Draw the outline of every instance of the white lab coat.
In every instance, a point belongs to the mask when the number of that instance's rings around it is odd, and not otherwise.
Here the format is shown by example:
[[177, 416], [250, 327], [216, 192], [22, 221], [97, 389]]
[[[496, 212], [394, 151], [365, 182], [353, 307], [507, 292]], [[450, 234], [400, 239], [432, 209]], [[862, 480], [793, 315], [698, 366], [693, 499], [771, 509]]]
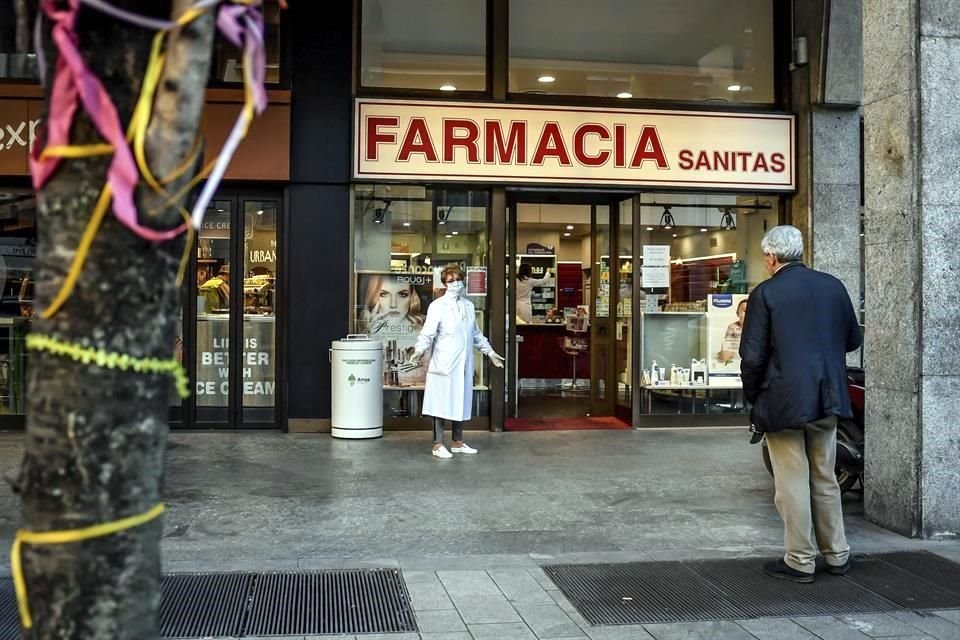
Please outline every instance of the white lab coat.
[[420, 354], [433, 347], [427, 373], [422, 411], [423, 415], [457, 421], [464, 421], [471, 418], [473, 391], [474, 357], [472, 348], [477, 347], [485, 356], [494, 350], [476, 325], [474, 306], [466, 297], [459, 299], [448, 293], [429, 305], [425, 323], [418, 337], [415, 350]]
[[533, 322], [532, 303], [531, 299], [534, 287], [552, 284], [553, 280], [552, 276], [548, 276], [540, 279], [532, 278], [528, 278], [524, 280], [517, 280], [516, 291], [517, 316], [527, 323]]

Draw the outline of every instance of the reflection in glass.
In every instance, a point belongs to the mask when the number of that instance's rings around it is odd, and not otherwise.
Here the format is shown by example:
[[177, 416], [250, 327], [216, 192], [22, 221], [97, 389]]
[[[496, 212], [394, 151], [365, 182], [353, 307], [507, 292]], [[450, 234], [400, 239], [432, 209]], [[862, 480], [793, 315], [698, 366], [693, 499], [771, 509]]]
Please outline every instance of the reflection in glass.
[[37, 58], [33, 51], [32, 27], [35, 20], [37, 3], [31, 2], [25, 3], [28, 13], [25, 20], [18, 22], [15, 6], [17, 3], [10, 1], [0, 3], [0, 78], [34, 79], [39, 78], [39, 70]]
[[214, 200], [207, 211], [198, 235], [197, 248], [197, 278], [198, 284], [196, 342], [196, 361], [197, 369], [195, 387], [198, 421], [226, 421], [229, 401], [230, 284], [231, 204], [229, 200]]
[[0, 284], [2, 291], [0, 298], [0, 414], [25, 414], [26, 375], [28, 363], [25, 341], [34, 311], [34, 266], [36, 258], [36, 200], [32, 193], [25, 191], [0, 192]]
[[633, 316], [633, 280], [635, 260], [633, 246], [633, 202], [631, 198], [620, 202], [618, 236], [619, 258], [617, 265], [618, 273], [618, 297], [616, 319], [616, 371], [618, 390], [617, 401], [617, 416], [628, 422], [632, 422], [631, 406], [633, 397], [632, 380]]
[[486, 89], [486, 0], [363, 0], [361, 10], [361, 82], [362, 86], [451, 91], [482, 91]]
[[510, 0], [510, 92], [515, 93], [536, 93], [662, 100], [773, 103], [774, 99], [773, 0], [684, 0], [655, 0], [633, 1], [613, 0]]
[[[269, 84], [277, 84], [281, 82], [280, 64], [281, 58], [281, 17], [283, 13], [277, 0], [267, 0], [263, 3], [264, 27], [264, 45], [266, 56], [266, 74], [265, 81]], [[215, 40], [211, 69], [211, 73], [214, 81], [224, 83], [243, 83], [243, 51], [219, 35]]]
[[240, 377], [243, 392], [244, 422], [256, 421], [271, 422], [274, 418], [276, 399], [276, 310], [277, 282], [277, 227], [278, 205], [277, 201], [256, 201], [248, 200], [243, 202], [244, 225], [243, 343]]

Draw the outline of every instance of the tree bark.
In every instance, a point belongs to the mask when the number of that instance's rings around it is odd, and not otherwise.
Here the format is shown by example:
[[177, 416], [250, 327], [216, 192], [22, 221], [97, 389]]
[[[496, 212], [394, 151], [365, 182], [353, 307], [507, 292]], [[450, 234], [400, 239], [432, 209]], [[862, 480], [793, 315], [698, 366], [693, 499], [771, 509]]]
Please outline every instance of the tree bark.
[[[41, 531], [77, 529], [144, 513], [160, 502], [171, 383], [169, 377], [96, 367], [42, 352], [32, 352], [28, 376], [26, 448], [16, 487], [23, 499], [23, 529]], [[23, 636], [32, 639], [158, 639], [161, 518], [131, 530], [80, 543], [23, 547], [22, 555], [34, 628]], [[169, 359], [173, 355], [181, 298], [175, 277], [185, 240], [156, 244], [141, 239], [109, 215], [99, 231], [74, 292], [61, 311], [48, 321], [35, 314], [32, 332], [71, 342], [143, 358]], [[48, 306], [61, 285], [107, 175], [110, 156], [65, 161], [38, 195], [38, 242], [35, 301], [38, 312]], [[148, 158], [160, 178], [188, 156], [199, 127], [213, 34], [213, 19], [207, 16], [169, 39], [170, 65], [157, 94], [158, 113], [149, 131]], [[79, 47], [91, 70], [101, 79], [126, 126], [139, 93], [153, 34], [118, 22], [93, 10], [83, 9], [77, 24]], [[177, 16], [184, 0], [113, 0], [118, 7], [154, 17]], [[71, 144], [103, 142], [80, 107], [71, 130]], [[180, 215], [168, 207], [150, 220], [157, 228], [179, 224]], [[141, 212], [158, 205], [159, 199], [142, 188], [137, 192]], [[47, 77], [52, 79], [57, 57], [46, 35]], [[195, 174], [195, 168], [168, 187], [173, 193]]]

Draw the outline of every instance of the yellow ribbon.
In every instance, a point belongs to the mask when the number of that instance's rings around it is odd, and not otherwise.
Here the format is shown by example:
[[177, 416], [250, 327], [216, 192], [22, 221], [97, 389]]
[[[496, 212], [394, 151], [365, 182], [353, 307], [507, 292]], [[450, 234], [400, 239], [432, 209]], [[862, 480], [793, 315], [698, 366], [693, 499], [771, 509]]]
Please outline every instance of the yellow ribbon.
[[24, 629], [31, 629], [33, 625], [25, 579], [23, 574], [21, 550], [23, 544], [38, 545], [51, 545], [68, 544], [111, 535], [141, 526], [159, 517], [165, 511], [165, 506], [161, 503], [144, 513], [110, 522], [78, 529], [44, 532], [18, 530], [11, 551], [11, 567], [21, 622]]

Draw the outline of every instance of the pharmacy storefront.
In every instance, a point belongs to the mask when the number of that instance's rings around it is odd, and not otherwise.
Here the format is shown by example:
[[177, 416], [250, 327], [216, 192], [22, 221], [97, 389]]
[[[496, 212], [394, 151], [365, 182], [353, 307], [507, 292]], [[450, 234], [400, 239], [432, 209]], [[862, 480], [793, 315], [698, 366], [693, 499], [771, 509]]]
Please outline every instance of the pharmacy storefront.
[[737, 354], [748, 292], [766, 276], [758, 243], [767, 229], [784, 221], [784, 199], [796, 189], [794, 117], [770, 111], [716, 111], [361, 97], [354, 102], [352, 330], [377, 336], [383, 343], [386, 426], [417, 427], [426, 366], [411, 365], [414, 342], [432, 301], [442, 293], [437, 271], [449, 263], [459, 264], [466, 273], [466, 292], [476, 307], [477, 324], [507, 358], [506, 371], [491, 371], [484, 359], [476, 359], [473, 427], [528, 429], [588, 422], [611, 427], [746, 423]]

